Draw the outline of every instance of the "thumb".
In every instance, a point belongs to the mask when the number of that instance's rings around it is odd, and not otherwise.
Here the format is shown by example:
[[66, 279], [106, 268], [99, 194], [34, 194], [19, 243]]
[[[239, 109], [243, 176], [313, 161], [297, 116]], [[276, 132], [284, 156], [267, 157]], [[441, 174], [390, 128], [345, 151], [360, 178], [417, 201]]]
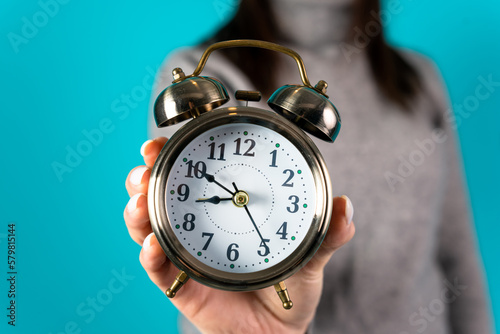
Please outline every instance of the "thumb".
[[356, 230], [352, 221], [354, 211], [352, 203], [347, 196], [343, 195], [343, 196], [333, 198], [333, 210], [330, 225], [325, 237], [320, 247], [314, 256], [304, 268], [312, 274], [322, 273], [323, 269], [335, 251], [352, 239]]

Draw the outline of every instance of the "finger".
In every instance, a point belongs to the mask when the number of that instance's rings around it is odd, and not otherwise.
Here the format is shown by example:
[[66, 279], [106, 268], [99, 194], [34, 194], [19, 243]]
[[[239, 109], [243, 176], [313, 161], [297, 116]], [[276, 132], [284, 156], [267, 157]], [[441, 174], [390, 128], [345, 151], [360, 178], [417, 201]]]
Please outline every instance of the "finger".
[[[145, 238], [140, 255], [140, 261], [152, 282], [164, 293], [170, 288], [180, 270], [167, 258], [158, 241], [153, 232]], [[178, 294], [171, 301], [175, 306], [182, 309], [185, 315], [196, 314], [199, 310], [200, 306], [204, 305], [202, 294], [202, 290], [207, 289], [205, 286], [193, 281], [185, 282], [186, 283]], [[197, 303], [192, 301], [201, 300]]]
[[128, 193], [131, 197], [139, 193], [147, 194], [149, 182], [149, 180], [151, 173], [151, 169], [146, 166], [138, 166], [131, 170], [127, 176], [125, 185]]
[[148, 234], [150, 234], [152, 231], [149, 219], [147, 204], [147, 195], [139, 193], [131, 197], [124, 211], [124, 217], [127, 228], [132, 239], [140, 245], [142, 245], [144, 240]]
[[334, 250], [338, 249], [350, 240], [354, 234], [354, 232], [352, 220], [354, 211], [352, 203], [347, 196], [343, 195], [343, 196], [334, 198], [333, 203], [333, 209], [332, 218], [329, 229], [322, 244], [322, 248]]
[[333, 209], [331, 222], [328, 230], [322, 244], [315, 255], [306, 266], [307, 270], [311, 272], [321, 272], [335, 251], [352, 239], [356, 230], [352, 221], [353, 213], [353, 204], [347, 196], [343, 195], [342, 197], [337, 197], [333, 199]]
[[149, 183], [149, 178], [151, 174], [151, 169], [159, 153], [164, 145], [167, 141], [167, 138], [163, 137], [159, 137], [153, 140], [149, 140], [144, 143], [141, 148], [141, 156], [142, 154], [146, 163], [146, 166], [139, 166], [131, 170], [126, 180], [126, 188], [130, 197], [138, 193], [142, 193], [147, 194], [147, 190]]
[[150, 233], [144, 241], [140, 256], [140, 261], [143, 267], [146, 271], [150, 279], [164, 292], [173, 282], [177, 273], [176, 269], [167, 258], [156, 238], [155, 233]]
[[144, 143], [141, 147], [141, 154], [144, 158], [145, 163], [150, 169], [154, 165], [155, 161], [161, 150], [167, 141], [168, 139], [165, 137], [159, 137], [152, 140], [149, 140]]

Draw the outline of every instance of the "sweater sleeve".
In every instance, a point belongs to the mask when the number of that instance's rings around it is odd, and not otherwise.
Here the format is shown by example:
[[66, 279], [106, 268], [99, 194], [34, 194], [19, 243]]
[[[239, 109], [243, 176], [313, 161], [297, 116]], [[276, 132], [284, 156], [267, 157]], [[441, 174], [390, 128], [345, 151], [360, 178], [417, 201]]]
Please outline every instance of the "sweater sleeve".
[[442, 80], [434, 66], [428, 65], [430, 73], [426, 73], [426, 84], [438, 110], [437, 114], [441, 119], [441, 125], [446, 136], [443, 144], [445, 174], [443, 200], [440, 209], [440, 225], [438, 237], [437, 260], [443, 274], [443, 287], [441, 300], [449, 305], [449, 311], [448, 315], [451, 329], [453, 334], [491, 333], [491, 317], [482, 262], [479, 253], [475, 230], [473, 227], [467, 189], [464, 178], [463, 167], [456, 131], [458, 122], [453, 118], [453, 113], [449, 105]]

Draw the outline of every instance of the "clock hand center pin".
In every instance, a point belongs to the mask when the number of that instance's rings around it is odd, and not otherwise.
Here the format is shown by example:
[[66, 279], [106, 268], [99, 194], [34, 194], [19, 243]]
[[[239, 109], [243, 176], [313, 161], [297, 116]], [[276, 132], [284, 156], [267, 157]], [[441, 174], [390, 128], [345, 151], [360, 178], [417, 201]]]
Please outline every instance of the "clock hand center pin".
[[232, 201], [233, 199], [233, 204], [238, 207], [245, 207], [249, 202], [249, 194], [244, 191], [238, 190], [233, 196]]

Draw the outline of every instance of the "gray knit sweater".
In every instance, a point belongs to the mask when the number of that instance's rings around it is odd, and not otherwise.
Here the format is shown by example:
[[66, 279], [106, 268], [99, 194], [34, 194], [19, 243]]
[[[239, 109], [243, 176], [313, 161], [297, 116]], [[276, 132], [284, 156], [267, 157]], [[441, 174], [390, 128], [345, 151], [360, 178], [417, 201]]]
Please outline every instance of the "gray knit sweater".
[[[474, 232], [471, 228], [469, 206], [464, 188], [461, 162], [447, 100], [439, 74], [429, 60], [410, 52], [401, 53], [421, 74], [425, 90], [413, 103], [413, 112], [407, 113], [381, 95], [371, 76], [369, 66], [363, 52], [346, 54], [342, 38], [348, 26], [347, 9], [338, 1], [316, 0], [312, 1], [274, 0], [275, 6], [279, 7], [278, 24], [281, 30], [282, 44], [291, 47], [302, 56], [312, 83], [322, 79], [329, 83], [328, 94], [342, 116], [342, 129], [336, 142], [332, 144], [314, 140], [325, 158], [332, 178], [335, 195], [349, 195], [355, 210], [356, 235], [353, 240], [336, 252], [325, 270], [324, 292], [310, 331], [317, 333], [378, 333], [382, 334], [439, 333], [490, 333], [490, 312]], [[237, 68], [218, 53], [213, 53], [203, 73], [221, 80], [232, 97], [236, 89], [256, 89]], [[178, 50], [169, 56], [160, 71], [153, 99], [171, 82], [171, 69], [181, 66], [187, 75], [192, 73], [203, 50], [199, 48]], [[290, 60], [282, 63], [278, 69], [279, 85], [301, 83], [295, 63]], [[157, 129], [150, 116], [150, 136], [169, 136], [180, 127]], [[441, 129], [435, 127], [436, 115], [442, 119]], [[251, 105], [269, 109], [264, 101]], [[190, 333], [192, 328], [185, 324], [184, 332]], [[225, 106], [239, 103], [234, 99]]]

